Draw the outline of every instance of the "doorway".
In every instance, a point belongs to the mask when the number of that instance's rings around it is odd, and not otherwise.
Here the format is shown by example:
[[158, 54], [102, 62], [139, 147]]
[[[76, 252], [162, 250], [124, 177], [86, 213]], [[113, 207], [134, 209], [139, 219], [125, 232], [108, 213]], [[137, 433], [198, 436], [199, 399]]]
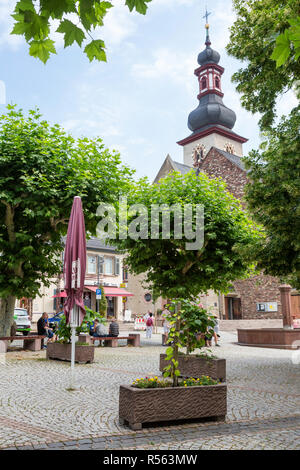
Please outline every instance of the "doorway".
[[228, 320], [238, 320], [242, 318], [241, 309], [241, 299], [239, 298], [229, 297], [225, 297], [225, 319]]

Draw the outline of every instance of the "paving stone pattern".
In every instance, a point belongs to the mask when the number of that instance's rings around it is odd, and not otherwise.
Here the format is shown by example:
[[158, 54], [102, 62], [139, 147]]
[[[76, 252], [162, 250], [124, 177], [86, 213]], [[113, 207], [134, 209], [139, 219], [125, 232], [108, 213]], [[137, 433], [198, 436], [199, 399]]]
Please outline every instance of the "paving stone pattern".
[[205, 449], [300, 449], [300, 365], [292, 362], [292, 351], [245, 347], [236, 345], [236, 334], [223, 331], [220, 348], [212, 348], [215, 354], [227, 360], [228, 412], [225, 423], [188, 423], [177, 425], [146, 427], [136, 433], [118, 423], [118, 393], [120, 384], [128, 384], [138, 377], [159, 375], [159, 354], [166, 349], [160, 345], [162, 335], [154, 335], [151, 340], [146, 340], [142, 332], [142, 347], [96, 348], [94, 364], [76, 365], [76, 391], [69, 391], [70, 363], [45, 360], [45, 351], [37, 353], [25, 352], [9, 352], [0, 363], [0, 449], [23, 449], [148, 449], [192, 450]]

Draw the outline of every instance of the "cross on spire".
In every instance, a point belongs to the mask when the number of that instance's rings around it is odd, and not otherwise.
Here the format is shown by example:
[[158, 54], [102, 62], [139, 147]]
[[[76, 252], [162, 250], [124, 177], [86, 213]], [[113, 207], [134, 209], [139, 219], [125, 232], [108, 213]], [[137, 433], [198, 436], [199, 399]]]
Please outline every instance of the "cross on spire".
[[206, 22], [205, 26], [206, 30], [206, 39], [205, 43], [208, 48], [211, 44], [209, 36], [209, 31], [208, 16], [211, 15], [211, 12], [208, 12], [207, 7], [206, 5], [206, 12], [204, 16], [202, 17], [205, 18], [206, 18]]
[[206, 12], [204, 16], [202, 17], [205, 18], [206, 18], [206, 24], [208, 24], [208, 16], [211, 15], [211, 14], [212, 13], [207, 11], [207, 5], [206, 7]]

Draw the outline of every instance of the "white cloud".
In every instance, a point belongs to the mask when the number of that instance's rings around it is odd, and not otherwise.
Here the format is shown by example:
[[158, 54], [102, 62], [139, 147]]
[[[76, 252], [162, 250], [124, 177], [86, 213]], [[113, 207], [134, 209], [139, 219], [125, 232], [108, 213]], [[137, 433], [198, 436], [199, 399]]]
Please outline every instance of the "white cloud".
[[129, 12], [128, 8], [124, 6], [124, 2], [120, 0], [116, 0], [114, 3], [114, 7], [109, 10], [104, 20], [104, 25], [101, 29], [97, 29], [96, 32], [99, 33], [104, 40], [108, 49], [120, 44], [126, 39], [136, 32], [137, 26], [137, 22], [136, 20], [137, 14]]
[[13, 28], [14, 19], [10, 16], [13, 12], [16, 3], [15, 0], [0, 0], [0, 46], [8, 46], [13, 49], [17, 49], [20, 45], [24, 44], [24, 40], [22, 36], [18, 35], [12, 35], [10, 34]]
[[186, 53], [168, 49], [169, 48], [161, 48], [153, 52], [153, 60], [142, 63], [137, 63], [132, 66], [131, 74], [136, 78], [147, 79], [161, 79], [166, 78], [182, 85], [186, 86], [189, 91], [191, 90], [191, 77], [193, 77], [193, 71], [196, 65], [194, 54], [187, 55]]

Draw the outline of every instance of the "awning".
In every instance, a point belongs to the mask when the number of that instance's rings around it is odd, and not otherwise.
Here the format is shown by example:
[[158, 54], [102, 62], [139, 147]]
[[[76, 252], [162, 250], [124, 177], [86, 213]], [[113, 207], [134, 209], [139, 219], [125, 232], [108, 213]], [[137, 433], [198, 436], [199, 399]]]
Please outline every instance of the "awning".
[[[127, 291], [123, 288], [113, 287], [108, 287], [104, 286], [104, 290], [105, 296], [110, 297], [131, 297], [135, 295]], [[85, 288], [93, 292], [97, 292], [95, 291], [100, 287], [96, 286], [84, 286]]]
[[51, 297], [54, 298], [66, 298], [67, 296], [66, 292], [62, 291], [64, 292], [60, 292], [60, 293], [53, 296]]

